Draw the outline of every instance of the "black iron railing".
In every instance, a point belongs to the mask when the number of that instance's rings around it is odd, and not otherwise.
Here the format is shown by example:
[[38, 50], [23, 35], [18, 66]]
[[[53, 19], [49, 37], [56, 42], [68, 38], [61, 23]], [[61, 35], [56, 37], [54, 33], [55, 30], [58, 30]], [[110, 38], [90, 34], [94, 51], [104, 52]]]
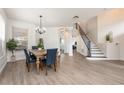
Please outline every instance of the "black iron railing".
[[91, 56], [90, 47], [90, 40], [89, 39], [83, 30], [78, 23], [75, 23], [76, 29], [78, 29], [81, 36], [88, 50], [88, 55], [86, 56], [90, 57]]

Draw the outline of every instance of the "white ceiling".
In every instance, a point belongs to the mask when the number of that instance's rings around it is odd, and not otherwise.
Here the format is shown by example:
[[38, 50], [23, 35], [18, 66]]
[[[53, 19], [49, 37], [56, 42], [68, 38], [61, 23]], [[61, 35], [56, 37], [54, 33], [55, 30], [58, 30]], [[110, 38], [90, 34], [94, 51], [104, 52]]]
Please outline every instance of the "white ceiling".
[[32, 23], [38, 24], [39, 22], [39, 15], [42, 15], [43, 17], [43, 25], [46, 26], [70, 26], [72, 23], [72, 18], [75, 16], [79, 16], [80, 20], [81, 21], [85, 21], [95, 16], [106, 9], [103, 8], [6, 8], [4, 9], [8, 17], [9, 18], [13, 19], [20, 20]]

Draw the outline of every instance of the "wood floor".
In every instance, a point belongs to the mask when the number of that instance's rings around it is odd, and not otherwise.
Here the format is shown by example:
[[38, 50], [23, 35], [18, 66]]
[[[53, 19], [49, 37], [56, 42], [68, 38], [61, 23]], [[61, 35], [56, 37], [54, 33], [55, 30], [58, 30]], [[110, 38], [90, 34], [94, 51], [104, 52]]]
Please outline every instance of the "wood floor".
[[91, 61], [87, 60], [81, 55], [77, 53], [75, 53], [73, 57], [70, 57], [66, 55], [62, 55], [61, 60], [60, 69], [59, 67], [57, 73], [56, 71], [55, 73], [53, 69], [48, 69], [48, 76], [45, 76], [44, 70], [43, 72], [42, 70], [40, 74], [37, 74], [35, 66], [32, 66], [32, 68], [30, 72], [27, 72], [27, 69], [24, 61], [22, 61], [14, 63], [8, 63], [5, 68], [3, 72], [0, 76], [0, 84], [11, 84], [18, 85], [22, 84], [31, 85], [29, 84], [38, 85], [44, 85], [48, 84], [57, 85], [70, 85], [70, 84], [74, 85], [87, 84], [85, 85], [94, 84], [124, 84], [124, 62], [120, 61]]

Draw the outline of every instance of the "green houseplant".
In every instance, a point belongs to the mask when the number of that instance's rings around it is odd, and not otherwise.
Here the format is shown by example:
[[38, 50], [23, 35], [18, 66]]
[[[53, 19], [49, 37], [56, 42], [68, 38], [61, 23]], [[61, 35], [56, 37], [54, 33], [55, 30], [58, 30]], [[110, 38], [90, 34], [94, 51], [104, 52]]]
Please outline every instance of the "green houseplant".
[[106, 36], [106, 41], [109, 42], [110, 42], [110, 35], [108, 33]]
[[44, 49], [43, 41], [41, 37], [39, 40], [39, 42], [37, 46], [39, 50]]
[[17, 42], [13, 39], [10, 39], [6, 44], [7, 49], [11, 51], [12, 53], [12, 58], [14, 55], [14, 50], [15, 50], [17, 46]]

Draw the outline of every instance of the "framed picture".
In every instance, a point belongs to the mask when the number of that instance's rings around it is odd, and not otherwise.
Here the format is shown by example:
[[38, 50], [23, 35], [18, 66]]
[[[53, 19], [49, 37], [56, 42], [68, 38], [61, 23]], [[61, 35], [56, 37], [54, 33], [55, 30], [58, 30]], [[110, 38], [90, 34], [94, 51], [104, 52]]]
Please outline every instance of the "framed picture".
[[16, 27], [12, 27], [12, 33], [13, 37], [17, 43], [17, 47], [16, 50], [21, 50], [27, 48], [28, 44], [28, 29]]

